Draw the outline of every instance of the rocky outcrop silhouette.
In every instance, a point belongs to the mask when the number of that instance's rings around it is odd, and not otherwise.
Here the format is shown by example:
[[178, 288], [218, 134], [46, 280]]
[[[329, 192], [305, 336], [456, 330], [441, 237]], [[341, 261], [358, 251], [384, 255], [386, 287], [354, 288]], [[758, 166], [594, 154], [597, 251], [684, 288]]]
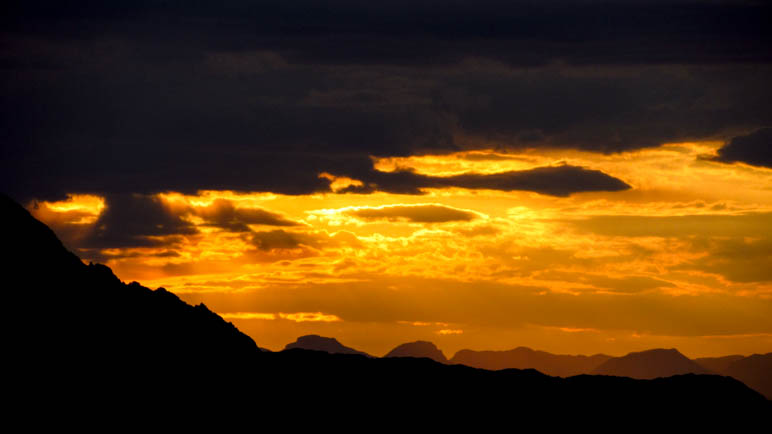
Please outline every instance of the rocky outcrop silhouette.
[[426, 341], [414, 341], [416, 342], [405, 343], [396, 347], [384, 356], [386, 358], [400, 357], [427, 358], [440, 363], [447, 363], [448, 361], [444, 354], [433, 343]]
[[452, 364], [459, 364], [484, 369], [497, 370], [513, 368], [520, 369], [535, 369], [545, 374], [552, 376], [566, 377], [583, 374], [587, 374], [612, 357], [601, 354], [591, 356], [575, 355], [557, 355], [524, 347], [518, 347], [507, 351], [485, 351], [459, 350], [448, 362]]
[[343, 345], [334, 338], [324, 337], [317, 335], [307, 335], [298, 337], [296, 341], [286, 345], [284, 350], [297, 349], [301, 349], [326, 352], [332, 354], [351, 354], [360, 355], [368, 357], [373, 357], [368, 354]]
[[645, 351], [630, 353], [622, 357], [617, 357], [609, 359], [592, 371], [593, 374], [626, 377], [637, 379], [650, 379], [687, 374], [712, 374], [709, 370], [689, 359], [675, 349], [653, 349]]

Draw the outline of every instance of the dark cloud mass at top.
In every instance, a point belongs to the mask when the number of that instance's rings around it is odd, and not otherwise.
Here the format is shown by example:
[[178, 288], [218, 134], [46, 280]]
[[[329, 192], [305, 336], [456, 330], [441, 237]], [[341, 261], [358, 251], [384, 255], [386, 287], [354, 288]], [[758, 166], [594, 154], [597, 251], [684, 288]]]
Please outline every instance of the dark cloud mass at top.
[[[471, 149], [567, 148], [612, 153], [681, 140], [728, 139], [772, 124], [772, 49], [772, 5], [753, 1], [404, 1], [382, 2], [294, 0], [250, 2], [160, 1], [4, 2], [0, 20], [0, 158], [1, 188], [20, 200], [61, 198], [72, 192], [117, 194], [224, 189], [300, 194], [330, 190], [329, 180], [318, 177], [323, 172], [360, 179], [365, 185], [393, 186], [397, 178], [374, 171], [370, 157], [438, 154]], [[533, 179], [519, 179], [516, 187], [558, 195], [587, 190], [550, 190], [534, 172]], [[564, 171], [567, 184], [587, 185], [587, 173]], [[415, 192], [433, 182], [413, 176], [417, 184], [399, 186], [404, 192]], [[471, 175], [453, 182], [473, 188], [482, 182]]]
[[750, 134], [736, 137], [728, 143], [718, 150], [718, 154], [713, 160], [728, 163], [741, 162], [752, 165], [772, 168], [772, 128], [764, 128]]

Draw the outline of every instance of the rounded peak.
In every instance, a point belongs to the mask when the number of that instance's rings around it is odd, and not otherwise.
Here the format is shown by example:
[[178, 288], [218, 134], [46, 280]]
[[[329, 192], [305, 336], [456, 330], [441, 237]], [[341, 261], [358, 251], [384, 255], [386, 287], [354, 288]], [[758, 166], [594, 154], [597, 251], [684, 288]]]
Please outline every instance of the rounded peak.
[[319, 335], [311, 334], [298, 337], [296, 341], [285, 346], [285, 350], [294, 349], [301, 349], [318, 351], [322, 351], [335, 354], [356, 354], [368, 356], [366, 353], [342, 345], [336, 338], [328, 337], [324, 337]]
[[442, 363], [446, 363], [447, 359], [440, 349], [438, 349], [434, 343], [427, 341], [422, 341], [421, 340], [402, 344], [396, 347], [383, 357], [405, 357], [428, 358]]
[[630, 356], [670, 356], [668, 357], [679, 356], [685, 358], [687, 357], [674, 348], [667, 349], [662, 348], [652, 349], [638, 352], [631, 352], [625, 357]]
[[318, 341], [339, 343], [336, 338], [328, 337], [324, 337], [319, 335], [313, 334], [309, 334], [311, 335], [306, 335], [298, 337], [296, 341], [300, 343], [301, 342], [314, 342]]

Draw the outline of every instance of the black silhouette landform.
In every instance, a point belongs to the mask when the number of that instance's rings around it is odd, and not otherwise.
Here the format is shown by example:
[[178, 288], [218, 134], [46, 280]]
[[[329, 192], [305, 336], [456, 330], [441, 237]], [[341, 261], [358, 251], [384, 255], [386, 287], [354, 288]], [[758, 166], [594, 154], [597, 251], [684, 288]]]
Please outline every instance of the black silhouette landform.
[[461, 365], [442, 364], [428, 358], [403, 357], [371, 358], [357, 354], [335, 354], [297, 349], [274, 352], [261, 351], [252, 339], [202, 305], [190, 306], [164, 289], [151, 290], [136, 283], [124, 284], [104, 265], [83, 264], [79, 258], [65, 249], [53, 232], [7, 196], [0, 197], [3, 234], [6, 324], [4, 391], [16, 407], [62, 422], [53, 413], [82, 421], [106, 412], [120, 412], [123, 422], [155, 410], [167, 418], [194, 419], [206, 413], [190, 409], [240, 406], [242, 419], [246, 414], [260, 424], [269, 419], [298, 424], [338, 423], [344, 415], [354, 420], [399, 426], [412, 418], [434, 425], [454, 426], [462, 419], [472, 423], [482, 418], [488, 423], [534, 419], [536, 414], [583, 411], [592, 414], [645, 415], [649, 421], [660, 415], [699, 416], [704, 420], [720, 417], [743, 418], [767, 413], [772, 406], [762, 395], [729, 376], [687, 374], [649, 380], [604, 376], [579, 375], [563, 379], [549, 376], [532, 369], [484, 370]]

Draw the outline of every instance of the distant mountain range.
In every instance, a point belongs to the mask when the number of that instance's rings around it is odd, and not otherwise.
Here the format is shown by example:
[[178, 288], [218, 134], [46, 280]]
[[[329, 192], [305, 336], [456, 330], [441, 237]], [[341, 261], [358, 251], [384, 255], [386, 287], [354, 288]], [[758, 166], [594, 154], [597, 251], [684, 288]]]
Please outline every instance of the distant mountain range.
[[[4, 293], [4, 392], [12, 399], [6, 414], [23, 415], [28, 422], [43, 418], [61, 424], [95, 421], [97, 416], [112, 415], [114, 421], [150, 420], [150, 415], [161, 415], [168, 420], [196, 420], [218, 408], [260, 422], [273, 418], [288, 424], [327, 422], [342, 412], [367, 420], [399, 425], [408, 420], [449, 427], [464, 419], [476, 423], [482, 414], [492, 423], [533, 418], [540, 413], [602, 409], [633, 416], [645, 407], [649, 421], [677, 407], [680, 416], [701, 416], [709, 409], [717, 416], [732, 408], [731, 417], [764, 415], [772, 406], [770, 402], [734, 378], [711, 375], [678, 375], [653, 381], [604, 376], [551, 377], [530, 369], [493, 371], [411, 357], [370, 358], [360, 354], [332, 354], [295, 348], [279, 352], [261, 352], [253, 340], [202, 304], [192, 307], [164, 289], [151, 290], [136, 283], [124, 284], [104, 265], [83, 264], [78, 257], [66, 250], [52, 231], [9, 198], [0, 195]], [[397, 347], [395, 355], [445, 358], [433, 344], [422, 342]], [[315, 339], [316, 346], [351, 351], [334, 340]]]
[[[586, 374], [625, 377], [637, 379], [652, 379], [687, 374], [716, 374], [730, 376], [739, 380], [772, 400], [772, 353], [748, 356], [734, 355], [725, 357], [690, 359], [674, 349], [656, 349], [631, 353], [621, 357], [616, 357], [600, 354], [591, 356], [575, 355], [557, 355], [524, 347], [519, 347], [506, 351], [487, 351], [459, 350], [450, 360], [432, 343], [424, 340], [399, 345], [384, 356], [388, 358], [397, 357], [427, 358], [440, 363], [455, 364], [490, 370], [517, 369], [533, 369], [550, 376], [567, 377]], [[297, 343], [287, 344], [287, 348], [302, 348], [344, 354], [367, 354], [338, 344], [334, 338], [300, 337]]]
[[557, 355], [542, 351], [538, 351], [525, 347], [519, 347], [508, 351], [482, 351], [460, 350], [450, 359], [449, 363], [456, 364], [461, 364], [478, 368], [496, 370], [512, 368], [521, 369], [536, 369], [550, 376], [568, 377], [588, 373], [612, 357], [601, 354], [591, 356]]
[[698, 374], [711, 374], [711, 372], [683, 355], [675, 349], [654, 349], [646, 351], [630, 353], [624, 356], [612, 358], [604, 362], [590, 373], [597, 375], [607, 375], [620, 376], [641, 379], [650, 379], [691, 373]]

